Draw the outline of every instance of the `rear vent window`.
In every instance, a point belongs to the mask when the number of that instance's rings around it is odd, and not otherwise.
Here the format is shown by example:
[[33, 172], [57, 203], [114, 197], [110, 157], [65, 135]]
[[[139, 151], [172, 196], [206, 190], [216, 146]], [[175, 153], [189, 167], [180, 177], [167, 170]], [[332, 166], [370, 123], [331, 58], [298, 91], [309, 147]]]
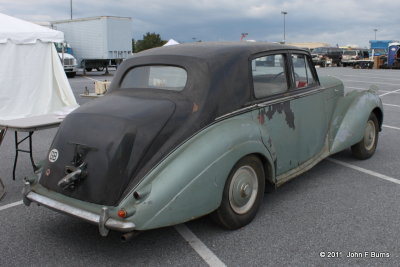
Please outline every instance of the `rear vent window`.
[[177, 91], [182, 91], [186, 85], [187, 79], [187, 72], [183, 68], [172, 66], [139, 66], [141, 67], [136, 67], [128, 71], [125, 75], [121, 83], [120, 88], [123, 89], [139, 88], [142, 89], [159, 89]]

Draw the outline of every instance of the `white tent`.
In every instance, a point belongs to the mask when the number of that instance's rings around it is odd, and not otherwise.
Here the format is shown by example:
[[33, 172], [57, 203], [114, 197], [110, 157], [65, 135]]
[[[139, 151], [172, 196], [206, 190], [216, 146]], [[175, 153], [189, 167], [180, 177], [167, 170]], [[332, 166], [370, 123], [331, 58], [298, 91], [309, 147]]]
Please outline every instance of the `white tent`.
[[58, 55], [53, 42], [61, 42], [65, 39], [63, 33], [12, 17], [0, 13], [0, 120], [8, 120], [61, 112], [64, 110], [78, 106]]
[[162, 46], [165, 46], [176, 45], [180, 43], [174, 40], [175, 39], [170, 39], [167, 43]]

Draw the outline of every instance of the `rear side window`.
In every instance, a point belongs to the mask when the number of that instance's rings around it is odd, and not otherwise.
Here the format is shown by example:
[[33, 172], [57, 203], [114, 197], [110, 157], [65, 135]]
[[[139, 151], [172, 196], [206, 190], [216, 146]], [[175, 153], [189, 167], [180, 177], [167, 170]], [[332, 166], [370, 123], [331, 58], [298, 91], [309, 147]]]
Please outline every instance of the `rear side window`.
[[292, 60], [294, 71], [294, 73], [295, 85], [297, 89], [304, 88], [315, 84], [315, 80], [311, 71], [309, 61], [306, 55], [298, 54], [292, 54]]
[[256, 98], [261, 98], [272, 95], [284, 92], [288, 89], [287, 77], [285, 69], [285, 57], [281, 54], [276, 54], [257, 58], [252, 60], [252, 70], [253, 82], [254, 94]]
[[124, 77], [120, 85], [121, 89], [133, 88], [148, 89], [152, 88], [168, 90], [177, 91], [182, 91], [186, 85], [187, 79], [187, 72], [183, 68], [172, 66], [156, 66], [142, 66], [136, 67], [128, 71]]

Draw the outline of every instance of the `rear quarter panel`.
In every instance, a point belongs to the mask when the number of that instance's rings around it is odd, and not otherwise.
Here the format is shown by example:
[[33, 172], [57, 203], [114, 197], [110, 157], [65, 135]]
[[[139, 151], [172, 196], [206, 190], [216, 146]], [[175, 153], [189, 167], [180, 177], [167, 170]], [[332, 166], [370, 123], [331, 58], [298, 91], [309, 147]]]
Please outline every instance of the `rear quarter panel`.
[[[270, 155], [261, 140], [259, 127], [252, 119], [251, 112], [216, 123], [192, 137], [173, 152], [151, 171], [127, 197], [122, 201], [121, 206], [131, 206], [137, 211], [130, 219], [137, 225], [137, 230], [146, 230], [184, 222], [209, 213], [219, 208], [226, 179], [235, 163], [245, 155], [259, 153], [270, 160]], [[152, 188], [147, 197], [139, 203], [132, 197], [133, 191], [141, 190], [145, 188]]]

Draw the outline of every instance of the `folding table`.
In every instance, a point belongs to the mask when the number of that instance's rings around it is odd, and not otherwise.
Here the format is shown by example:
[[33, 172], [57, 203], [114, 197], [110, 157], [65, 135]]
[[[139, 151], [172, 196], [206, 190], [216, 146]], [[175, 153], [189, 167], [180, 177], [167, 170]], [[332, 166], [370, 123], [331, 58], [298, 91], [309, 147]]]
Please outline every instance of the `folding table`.
[[[19, 152], [29, 153], [32, 166], [34, 170], [38, 169], [34, 162], [32, 152], [32, 136], [35, 131], [58, 127], [63, 120], [65, 116], [63, 116], [52, 114], [47, 114], [45, 115], [36, 116], [25, 118], [16, 119], [10, 120], [0, 120], [0, 147], [2, 142], [7, 131], [14, 131], [15, 141], [15, 156], [13, 168], [13, 180], [15, 180], [15, 174], [18, 158]], [[5, 192], [4, 185], [0, 176], [0, 199], [4, 196]], [[20, 144], [27, 140], [28, 140], [29, 144], [29, 150], [19, 149]], [[18, 132], [24, 132], [28, 133], [28, 135], [19, 140], [18, 137]]]

